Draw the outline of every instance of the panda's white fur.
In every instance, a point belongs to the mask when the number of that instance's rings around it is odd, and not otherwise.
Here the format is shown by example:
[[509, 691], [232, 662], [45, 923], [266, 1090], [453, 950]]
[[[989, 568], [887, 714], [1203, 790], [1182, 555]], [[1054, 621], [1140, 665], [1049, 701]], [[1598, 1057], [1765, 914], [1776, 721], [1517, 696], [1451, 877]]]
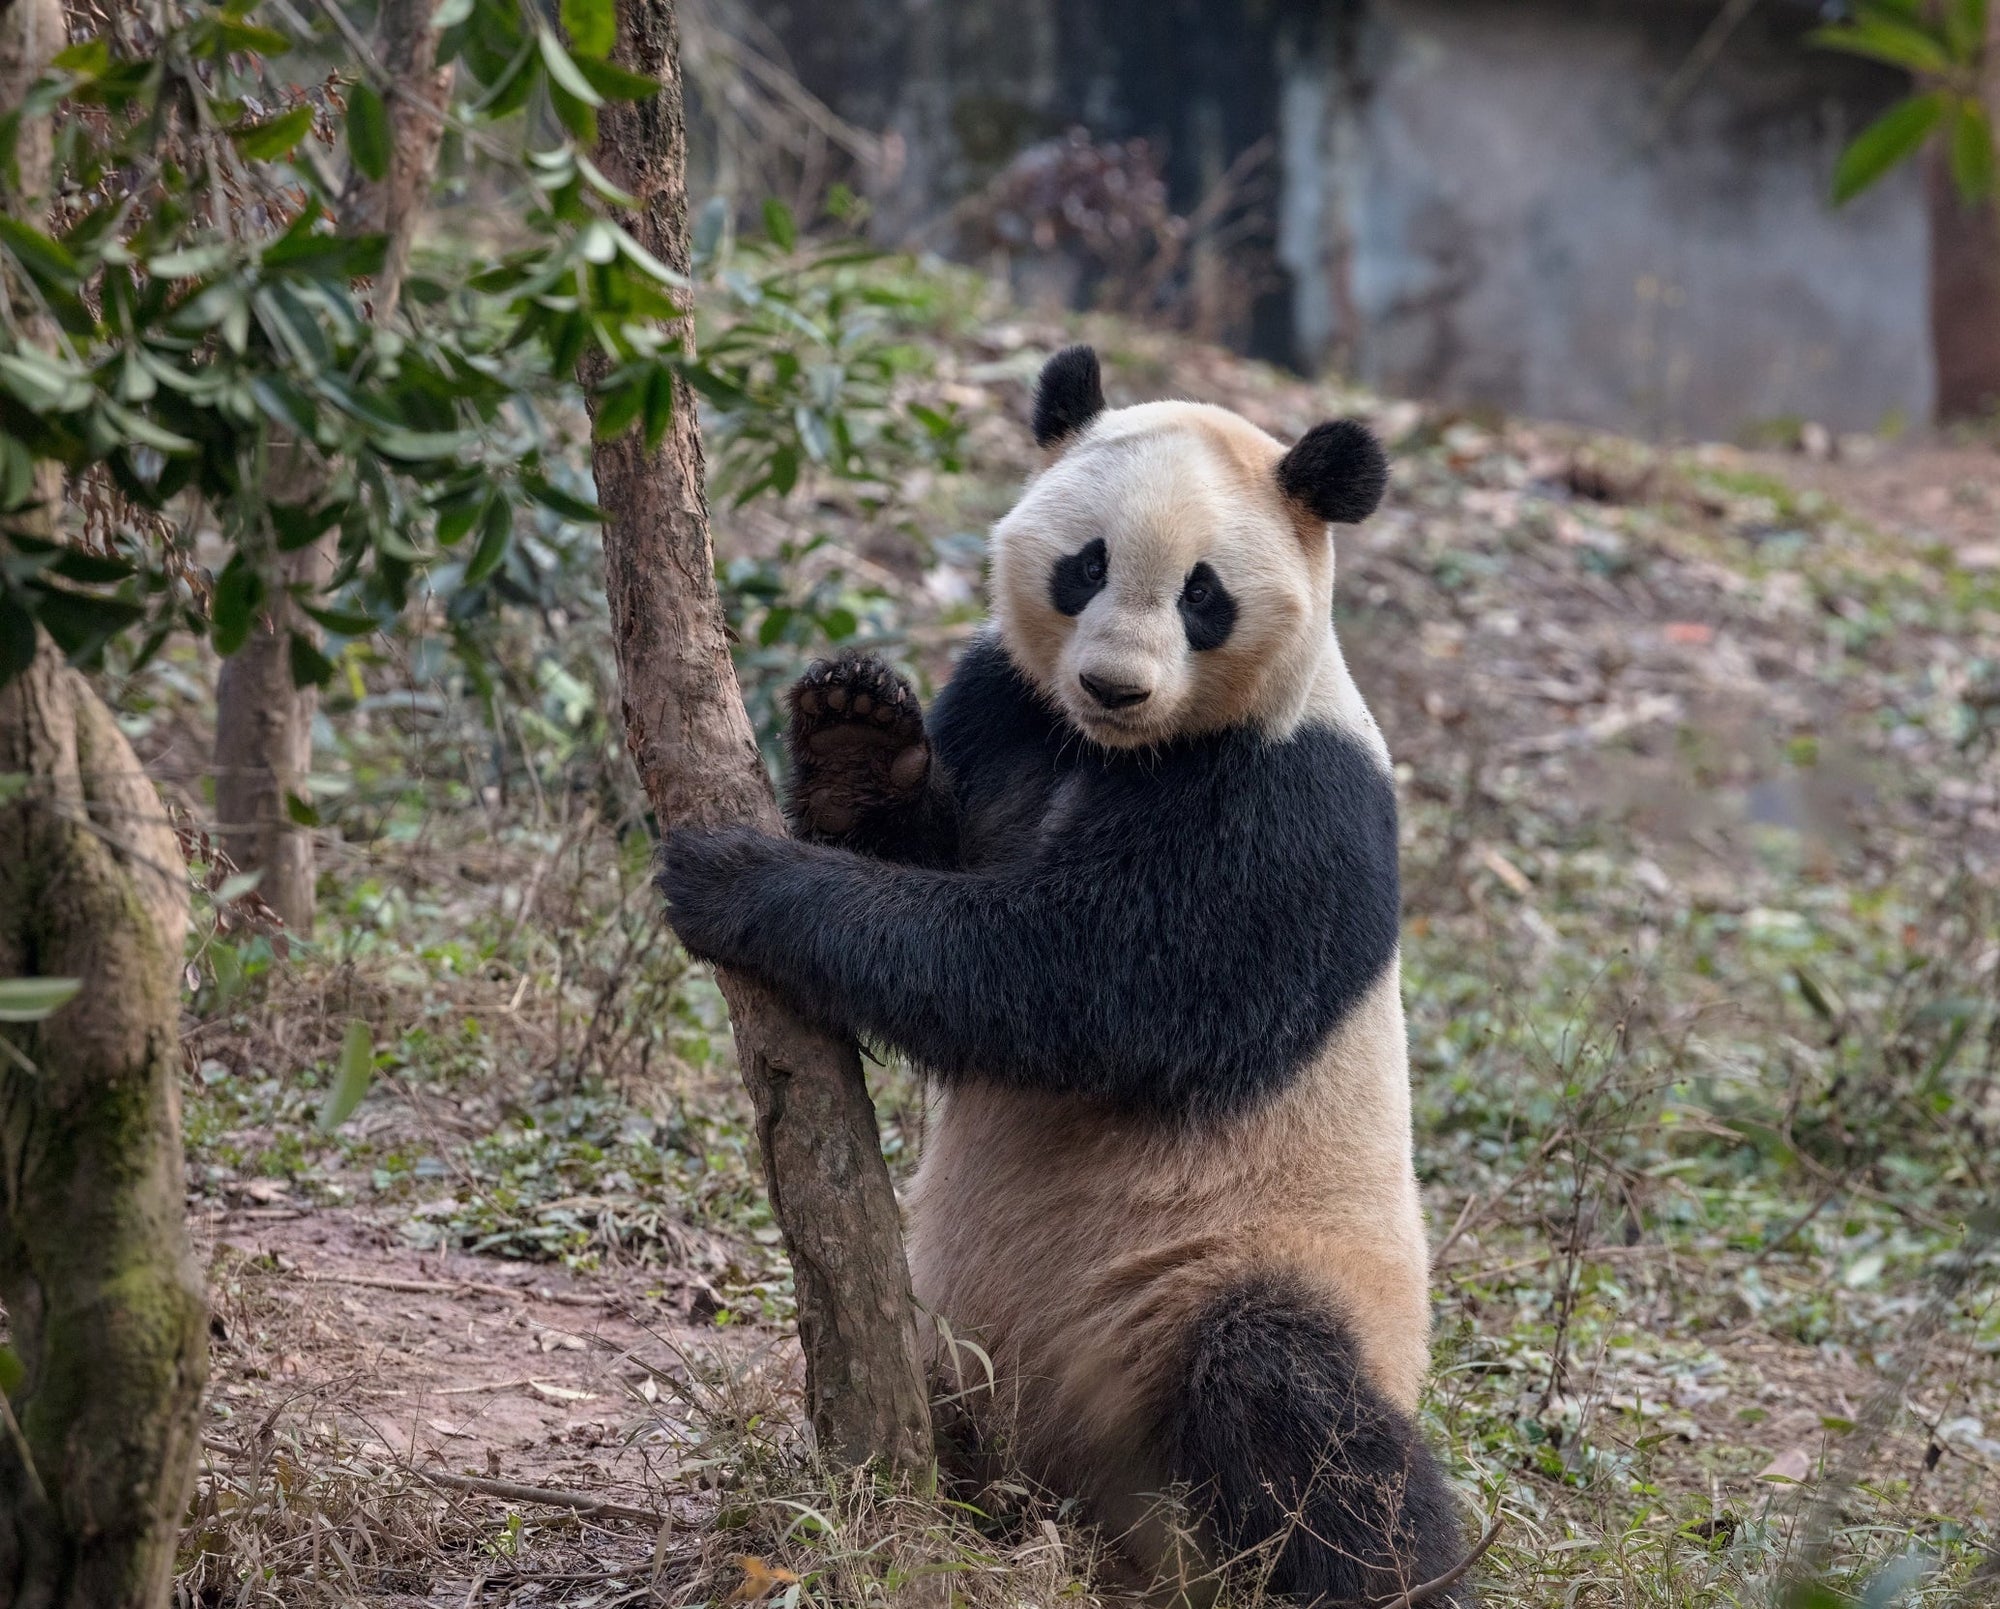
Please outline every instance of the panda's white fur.
[[825, 1020], [905, 1049], [942, 1083], [908, 1201], [910, 1270], [956, 1377], [1029, 1474], [1088, 1503], [1149, 1566], [1186, 1573], [1156, 1495], [1192, 1483], [1217, 1556], [1263, 1545], [1279, 1591], [1328, 1602], [1403, 1590], [1453, 1562], [1457, 1534], [1449, 1497], [1413, 1426], [1428, 1361], [1427, 1249], [1411, 1152], [1407, 1051], [1397, 954], [1393, 785], [1387, 748], [1345, 665], [1333, 627], [1334, 554], [1327, 520], [1364, 516], [1382, 490], [1380, 450], [1356, 426], [1323, 426], [1290, 451], [1236, 414], [1182, 401], [1103, 410], [1094, 355], [1072, 348], [1045, 370], [1036, 412], [1047, 463], [992, 535], [995, 636], [974, 647], [924, 724], [904, 683], [877, 660], [816, 665], [794, 693], [792, 820], [804, 844], [737, 834], [676, 835], [665, 879], [676, 927], [694, 952], [760, 973]]
[[[1178, 734], [1253, 723], [1284, 737], [1311, 711], [1324, 711], [1389, 760], [1380, 732], [1348, 675], [1332, 625], [1335, 556], [1324, 525], [1281, 495], [1274, 471], [1285, 449], [1244, 418], [1212, 405], [1168, 400], [1101, 413], [1076, 439], [1058, 443], [1051, 460], [991, 534], [992, 590], [997, 625], [1012, 659], [1083, 733], [1108, 746], [1135, 747]], [[1239, 605], [1239, 625], [1228, 641], [1212, 653], [1191, 653], [1174, 604], [1184, 576], [1201, 560], [1215, 564]], [[1132, 562], [1113, 569], [1104, 598], [1075, 620], [1063, 616], [1049, 603], [1047, 577], [1054, 562], [1097, 536]], [[1100, 710], [1080, 691], [1078, 672], [1150, 687], [1151, 695], [1131, 721]]]

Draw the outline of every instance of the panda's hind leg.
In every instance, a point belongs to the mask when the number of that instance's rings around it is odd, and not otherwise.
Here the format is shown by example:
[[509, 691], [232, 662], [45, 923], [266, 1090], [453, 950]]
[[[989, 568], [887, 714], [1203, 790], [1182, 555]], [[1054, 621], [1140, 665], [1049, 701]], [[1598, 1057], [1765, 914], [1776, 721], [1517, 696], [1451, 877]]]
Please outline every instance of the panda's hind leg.
[[[1187, 1488], [1226, 1557], [1243, 1557], [1246, 1571], [1263, 1571], [1269, 1591], [1299, 1603], [1332, 1606], [1379, 1603], [1450, 1572], [1467, 1549], [1454, 1496], [1412, 1419], [1366, 1379], [1352, 1334], [1325, 1302], [1283, 1279], [1263, 1278], [1237, 1287], [1209, 1303], [1192, 1326], [1162, 1433], [1169, 1470]], [[1427, 1601], [1444, 1609], [1471, 1609], [1471, 1592], [1462, 1584]]]

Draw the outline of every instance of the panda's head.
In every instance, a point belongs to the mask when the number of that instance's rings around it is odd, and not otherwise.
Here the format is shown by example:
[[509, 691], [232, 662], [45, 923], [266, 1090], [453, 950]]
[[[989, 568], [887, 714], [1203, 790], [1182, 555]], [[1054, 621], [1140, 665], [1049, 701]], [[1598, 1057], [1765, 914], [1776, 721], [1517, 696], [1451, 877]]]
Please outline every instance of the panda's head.
[[1354, 420], [1321, 423], [1289, 450], [1237, 414], [1200, 403], [1162, 402], [1106, 411], [1097, 357], [1089, 347], [1070, 347], [1051, 358], [1041, 372], [1034, 412], [1035, 436], [1051, 460], [994, 532], [994, 599], [1009, 656], [1088, 738], [1108, 747], [1140, 747], [1187, 734], [1246, 724], [1283, 725], [1294, 719], [1332, 640], [1333, 553], [1328, 524], [1360, 522], [1374, 510], [1386, 486], [1387, 462], [1374, 436]]

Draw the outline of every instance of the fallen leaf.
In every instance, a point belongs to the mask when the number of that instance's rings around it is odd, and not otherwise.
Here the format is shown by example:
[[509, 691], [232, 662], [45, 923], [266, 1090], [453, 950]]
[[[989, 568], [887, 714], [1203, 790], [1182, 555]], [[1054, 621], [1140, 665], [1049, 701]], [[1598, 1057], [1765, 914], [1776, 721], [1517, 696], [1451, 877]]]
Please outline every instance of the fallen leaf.
[[1713, 640], [1715, 628], [1705, 623], [1682, 621], [1671, 621], [1663, 626], [1663, 639], [1670, 644], [1685, 646], [1705, 646]]
[[528, 1383], [533, 1392], [547, 1400], [557, 1402], [581, 1402], [595, 1399], [596, 1393], [585, 1390], [561, 1386], [531, 1379]]
[[1778, 1454], [1758, 1474], [1757, 1479], [1782, 1484], [1802, 1484], [1809, 1478], [1811, 1470], [1811, 1457], [1805, 1449], [1793, 1446]]
[[1485, 846], [1480, 853], [1480, 863], [1518, 896], [1525, 897], [1531, 893], [1532, 885], [1527, 876], [1497, 848]]
[[781, 1566], [773, 1565], [756, 1556], [743, 1555], [733, 1561], [744, 1574], [744, 1579], [730, 1595], [727, 1601], [733, 1603], [746, 1603], [760, 1600], [782, 1587], [799, 1582], [797, 1574]]

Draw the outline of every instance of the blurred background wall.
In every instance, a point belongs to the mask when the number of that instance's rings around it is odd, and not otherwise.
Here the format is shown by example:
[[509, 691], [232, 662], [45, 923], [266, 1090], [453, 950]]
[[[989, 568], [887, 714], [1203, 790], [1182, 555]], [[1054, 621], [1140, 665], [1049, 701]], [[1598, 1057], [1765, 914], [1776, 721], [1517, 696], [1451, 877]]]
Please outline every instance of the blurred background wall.
[[1807, 46], [1823, 7], [1794, 0], [787, 0], [761, 6], [741, 33], [867, 142], [855, 173], [882, 239], [920, 242], [990, 266], [1033, 300], [1142, 309], [1308, 373], [1330, 365], [1388, 390], [1668, 436], [1739, 435], [1802, 418], [1849, 430], [1929, 417], [1936, 386], [1930, 288], [1930, 212], [1922, 170], [1909, 166], [1840, 211], [1827, 203], [1827, 177], [1844, 142], [1903, 89], [1901, 75]]

